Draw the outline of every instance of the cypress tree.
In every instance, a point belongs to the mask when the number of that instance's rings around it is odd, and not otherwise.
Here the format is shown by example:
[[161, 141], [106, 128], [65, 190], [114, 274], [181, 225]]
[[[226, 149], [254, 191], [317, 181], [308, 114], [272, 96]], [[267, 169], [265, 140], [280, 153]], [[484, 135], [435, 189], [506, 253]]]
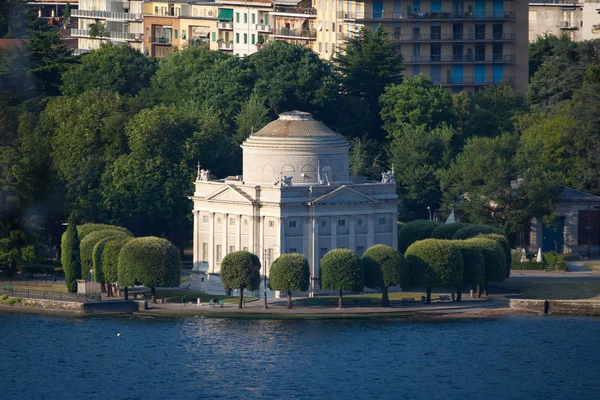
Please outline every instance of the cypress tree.
[[66, 232], [63, 234], [61, 243], [62, 253], [61, 262], [65, 276], [66, 285], [70, 293], [71, 292], [77, 292], [77, 280], [81, 278], [80, 255], [80, 244], [78, 236], [76, 224], [74, 218], [70, 217], [68, 223]]

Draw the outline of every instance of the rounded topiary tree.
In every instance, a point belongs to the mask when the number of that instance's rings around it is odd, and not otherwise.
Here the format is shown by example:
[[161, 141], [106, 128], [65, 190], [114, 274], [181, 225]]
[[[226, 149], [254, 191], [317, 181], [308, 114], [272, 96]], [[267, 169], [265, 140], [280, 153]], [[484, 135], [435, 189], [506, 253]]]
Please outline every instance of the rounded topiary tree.
[[426, 288], [427, 294], [427, 304], [431, 303], [431, 289], [434, 287], [450, 287], [455, 289], [462, 284], [463, 272], [463, 259], [461, 251], [452, 240], [426, 239], [412, 244], [407, 250], [405, 254], [405, 261], [408, 267], [410, 278], [410, 285], [414, 287]]
[[[120, 252], [123, 246], [128, 242], [134, 238], [128, 237], [114, 236], [114, 237], [105, 238], [106, 242], [102, 251], [100, 261], [102, 273], [105, 283], [112, 283], [119, 280], [118, 271], [118, 261]], [[119, 286], [123, 286], [120, 283], [119, 281]]]
[[[473, 285], [477, 285], [477, 293], [480, 293], [479, 286], [484, 284], [485, 264], [485, 260], [482, 252], [480, 248], [469, 240], [464, 241], [462, 240], [458, 240], [454, 243], [460, 248], [463, 258], [463, 284]], [[460, 301], [463, 293], [459, 290], [457, 292], [457, 300]]]
[[504, 251], [499, 243], [495, 240], [483, 237], [478, 237], [467, 240], [480, 249], [484, 257], [485, 262], [484, 277], [484, 292], [487, 296], [487, 286], [489, 282], [501, 282], [505, 280], [506, 276], [506, 263]]
[[220, 278], [223, 285], [224, 289], [228, 290], [239, 289], [240, 293], [239, 299], [238, 308], [243, 308], [243, 293], [244, 289], [255, 290], [259, 288], [260, 284], [260, 272], [261, 264], [259, 258], [255, 255], [247, 251], [238, 251], [227, 254], [223, 259], [221, 265]]
[[108, 237], [117, 236], [129, 236], [121, 230], [111, 229], [105, 229], [103, 230], [93, 231], [88, 234], [81, 240], [80, 245], [81, 269], [82, 267], [81, 275], [84, 279], [90, 277], [90, 270], [93, 270], [93, 251], [96, 244], [100, 241]]
[[442, 239], [451, 240], [456, 232], [466, 226], [468, 224], [460, 223], [443, 223], [445, 224], [440, 224], [436, 227], [432, 233], [431, 238], [438, 239]]
[[156, 287], [175, 287], [180, 284], [181, 266], [181, 258], [179, 250], [170, 241], [156, 237], [142, 237], [132, 239], [125, 244], [120, 251], [118, 264], [118, 271], [119, 283], [123, 282], [125, 286], [131, 286], [138, 283], [151, 289], [152, 301], [156, 304]]
[[417, 241], [431, 238], [433, 232], [440, 224], [436, 222], [427, 220], [416, 220], [404, 224], [398, 233], [398, 250], [402, 253], [404, 253], [410, 245]]
[[368, 249], [363, 255], [362, 260], [364, 271], [364, 286], [374, 289], [378, 289], [382, 291], [382, 300], [381, 305], [385, 307], [390, 307], [388, 293], [388, 287], [399, 285], [408, 286], [408, 277], [407, 270], [403, 265], [403, 256], [399, 251], [389, 246], [378, 244]]
[[292, 291], [307, 291], [310, 283], [310, 272], [308, 262], [304, 255], [296, 253], [284, 254], [277, 258], [270, 267], [269, 276], [269, 285], [274, 290], [287, 292], [287, 308], [292, 309]]
[[492, 239], [497, 241], [503, 249], [506, 261], [506, 277], [510, 277], [510, 271], [512, 260], [511, 250], [509, 242], [506, 236], [502, 234], [493, 233], [489, 234], [483, 234], [478, 236], [480, 236]]
[[74, 219], [70, 218], [68, 223], [66, 232], [62, 235], [61, 242], [61, 262], [65, 276], [65, 282], [69, 292], [77, 292], [77, 279], [81, 279], [80, 254], [80, 244]]
[[133, 237], [133, 235], [130, 231], [123, 227], [112, 225], [96, 223], [88, 223], [77, 226], [77, 230], [80, 242], [86, 237], [86, 236], [92, 232], [97, 231], [110, 229], [111, 230], [117, 230], [121, 231], [127, 235]]
[[480, 224], [468, 224], [460, 229], [453, 235], [452, 239], [457, 240], [463, 240], [475, 237], [481, 234], [496, 234], [505, 235], [505, 232], [501, 229], [492, 226]]
[[325, 290], [334, 290], [339, 293], [338, 304], [339, 309], [343, 307], [343, 291], [349, 291], [358, 292], [364, 290], [364, 273], [362, 263], [360, 257], [354, 252], [348, 249], [340, 248], [329, 251], [320, 261], [321, 277], [321, 288]]

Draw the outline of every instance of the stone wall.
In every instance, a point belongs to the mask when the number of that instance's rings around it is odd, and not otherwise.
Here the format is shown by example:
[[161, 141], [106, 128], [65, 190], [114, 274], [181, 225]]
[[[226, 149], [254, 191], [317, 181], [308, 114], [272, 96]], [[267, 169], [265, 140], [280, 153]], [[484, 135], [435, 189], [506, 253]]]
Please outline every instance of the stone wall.
[[18, 308], [41, 309], [51, 311], [78, 313], [133, 313], [139, 311], [139, 304], [135, 301], [113, 301], [95, 302], [83, 303], [63, 301], [21, 298], [21, 302], [9, 307], [6, 303], [1, 306], [8, 308]]
[[495, 303], [507, 305], [507, 307], [521, 309], [539, 313], [545, 313], [559, 315], [590, 316], [600, 316], [600, 300], [550, 300], [512, 299], [495, 299]]

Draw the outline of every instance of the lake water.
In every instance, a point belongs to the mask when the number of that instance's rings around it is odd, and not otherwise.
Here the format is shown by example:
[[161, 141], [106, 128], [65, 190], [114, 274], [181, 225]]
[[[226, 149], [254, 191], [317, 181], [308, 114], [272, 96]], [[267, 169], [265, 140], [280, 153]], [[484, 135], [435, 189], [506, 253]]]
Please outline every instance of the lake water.
[[533, 317], [513, 316], [496, 319], [423, 322], [392, 320], [313, 320], [279, 321], [186, 318], [177, 319], [144, 318], [64, 318], [0, 313], [0, 397], [4, 399], [400, 399], [600, 399], [600, 320], [588, 318]]

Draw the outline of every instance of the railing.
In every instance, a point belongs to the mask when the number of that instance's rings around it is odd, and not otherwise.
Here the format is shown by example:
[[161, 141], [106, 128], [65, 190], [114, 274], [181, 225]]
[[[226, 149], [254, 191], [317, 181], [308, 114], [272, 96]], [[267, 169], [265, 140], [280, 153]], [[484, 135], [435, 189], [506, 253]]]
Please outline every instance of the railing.
[[88, 302], [101, 301], [101, 295], [92, 295], [76, 293], [39, 290], [31, 289], [17, 289], [5, 290], [0, 287], [0, 296], [5, 294], [11, 297], [16, 297], [34, 299], [62, 301], [76, 302], [83, 303]]
[[403, 12], [338, 12], [338, 18], [349, 20], [445, 20], [486, 19], [509, 19], [511, 20], [515, 18], [515, 13], [510, 11], [506, 11], [504, 12], [478, 13], [474, 12], [453, 13], [445, 12], [434, 13], [422, 12], [407, 13]]
[[220, 50], [224, 50], [231, 51], [233, 50], [233, 43], [218, 42], [218, 47]]
[[72, 10], [71, 15], [74, 17], [88, 18], [99, 19], [124, 20], [129, 21], [142, 21], [142, 14], [140, 13], [109, 12], [105, 11], [81, 10]]
[[[141, 41], [143, 37], [142, 38], [142, 34], [138, 33], [113, 32], [108, 32], [101, 36], [96, 36], [97, 38], [102, 39], [127, 40], [136, 41]], [[91, 37], [89, 31], [90, 30], [76, 29], [71, 29], [71, 36], [80, 37]]]
[[299, 38], [316, 38], [317, 34], [317, 30], [297, 30], [282, 28], [284, 29], [277, 29], [272, 32], [276, 36], [296, 37]]
[[407, 63], [433, 63], [440, 62], [438, 63], [451, 62], [469, 63], [490, 62], [510, 63], [514, 62], [515, 56], [511, 54], [476, 55], [471, 54], [461, 55], [457, 54], [455, 55], [405, 55], [403, 61]]
[[256, 26], [256, 30], [259, 32], [270, 33], [271, 31], [271, 26], [267, 24], [257, 24]]
[[496, 41], [511, 41], [515, 40], [515, 33], [491, 34], [475, 34], [463, 33], [461, 34], [392, 34], [392, 40], [399, 42], [405, 41], [409, 42], [418, 41]]
[[434, 83], [446, 85], [497, 85], [503, 82], [507, 82], [512, 85], [514, 85], [515, 78], [511, 76], [480, 76], [472, 77], [474, 76], [452, 77], [447, 76], [443, 78], [432, 78]]
[[209, 41], [205, 38], [203, 39], [188, 39], [188, 46], [199, 46], [203, 45], [205, 46], [209, 46]]
[[84, 49], [76, 48], [78, 49], [74, 49], [72, 55], [77, 56], [89, 53], [92, 50], [88, 49]]
[[232, 30], [233, 28], [233, 23], [230, 21], [221, 21], [217, 22], [217, 28], [223, 30]]
[[160, 44], [171, 45], [172, 43], [172, 41], [170, 37], [161, 36], [155, 37], [157, 36], [152, 36], [150, 42], [156, 44]]
[[315, 8], [310, 8], [290, 7], [286, 7], [276, 6], [275, 8], [275, 12], [278, 13], [298, 14], [305, 15], [315, 15], [316, 17], [317, 11]]

